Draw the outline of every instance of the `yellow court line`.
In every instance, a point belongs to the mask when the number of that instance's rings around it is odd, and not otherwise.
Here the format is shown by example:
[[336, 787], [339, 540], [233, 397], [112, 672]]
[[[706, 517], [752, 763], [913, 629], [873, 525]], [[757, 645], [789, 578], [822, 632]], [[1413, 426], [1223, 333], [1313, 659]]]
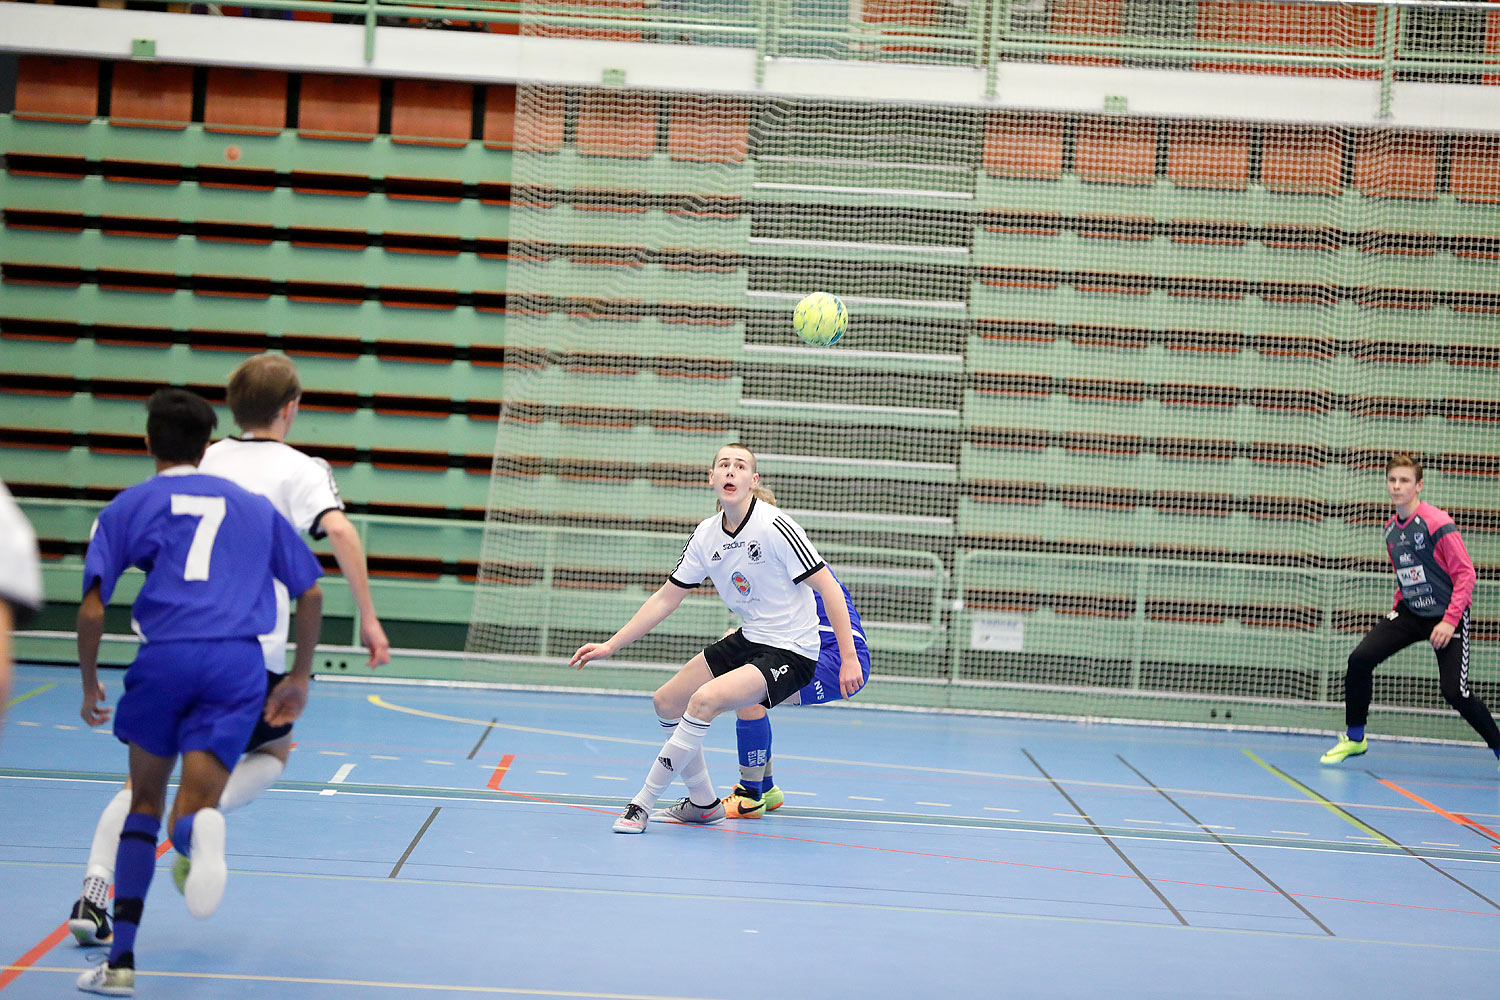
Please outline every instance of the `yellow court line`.
[[[375, 695], [367, 695], [367, 701], [376, 707], [435, 720], [511, 731], [658, 748], [661, 742], [601, 735], [594, 733], [528, 727], [494, 721], [447, 715], [395, 704]], [[1046, 779], [1030, 775], [968, 769], [935, 767], [868, 759], [854, 760], [778, 753], [777, 759], [828, 765], [853, 766], [903, 772], [1014, 781], [1029, 784], [1043, 784]], [[1166, 788], [1162, 791], [1241, 801], [1283, 803], [1302, 803], [1302, 798], [1271, 796], [1188, 788]], [[1063, 783], [1071, 787], [1109, 789], [1143, 792], [1143, 785], [1122, 783], [1070, 780]], [[1367, 808], [1396, 812], [1422, 813], [1420, 808], [1397, 805], [1368, 804]], [[737, 751], [705, 746], [705, 752], [730, 754]]]
[[[631, 994], [442, 984], [378, 981], [309, 977], [170, 971], [137, 972], [137, 978], [163, 978], [344, 986], [526, 996], [576, 998], [587, 1000], [704, 1000], [706, 998], [640, 994]], [[81, 970], [70, 967], [29, 966], [21, 971], [77, 974]], [[16, 967], [0, 966], [0, 972]]]
[[56, 683], [54, 682], [42, 686], [24, 694], [15, 697], [8, 701], [5, 706], [8, 709], [22, 702], [56, 687]]
[[1401, 845], [1358, 819], [1333, 802], [1279, 769], [1267, 763], [1250, 750], [1246, 749], [1242, 751], [1264, 769], [1299, 790], [1314, 801], [1384, 845], [1390, 847], [1400, 849]]

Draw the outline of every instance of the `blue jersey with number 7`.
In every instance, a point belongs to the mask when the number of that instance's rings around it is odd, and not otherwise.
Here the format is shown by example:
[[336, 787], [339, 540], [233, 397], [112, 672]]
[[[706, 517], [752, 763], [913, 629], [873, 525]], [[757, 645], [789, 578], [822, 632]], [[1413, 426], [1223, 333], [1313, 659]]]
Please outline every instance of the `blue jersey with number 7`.
[[272, 579], [280, 580], [292, 595], [301, 595], [323, 573], [318, 561], [290, 523], [265, 499], [221, 478], [197, 473], [194, 468], [180, 465], [122, 492], [99, 513], [87, 551], [83, 581], [84, 595], [97, 583], [106, 604], [120, 576], [132, 565], [145, 571], [147, 577], [132, 607], [132, 627], [146, 641], [253, 638], [272, 629], [277, 618]]

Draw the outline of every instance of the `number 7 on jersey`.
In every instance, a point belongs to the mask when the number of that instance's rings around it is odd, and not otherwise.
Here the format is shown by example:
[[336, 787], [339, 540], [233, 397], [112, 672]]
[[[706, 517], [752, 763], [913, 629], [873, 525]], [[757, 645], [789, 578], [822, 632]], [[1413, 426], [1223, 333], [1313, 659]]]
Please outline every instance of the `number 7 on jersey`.
[[171, 510], [174, 515], [185, 515], [199, 518], [184, 565], [184, 581], [208, 580], [213, 543], [226, 512], [225, 499], [221, 496], [208, 496], [181, 494], [171, 494]]

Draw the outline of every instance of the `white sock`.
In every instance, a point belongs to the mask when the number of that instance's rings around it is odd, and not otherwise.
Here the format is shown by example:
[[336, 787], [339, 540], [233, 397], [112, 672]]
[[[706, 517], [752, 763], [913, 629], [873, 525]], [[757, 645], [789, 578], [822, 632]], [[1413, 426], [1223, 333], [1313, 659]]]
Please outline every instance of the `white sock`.
[[[701, 745], [693, 759], [682, 769], [681, 777], [689, 792], [689, 796], [695, 803], [710, 804], [709, 799], [718, 799], [709, 778]], [[659, 723], [665, 735], [669, 737], [676, 729], [682, 719], [678, 718], [667, 719], [658, 716]]]
[[685, 782], [692, 781], [689, 787], [690, 797], [694, 797], [693, 790], [696, 785], [703, 804], [716, 799], [702, 753], [702, 746], [709, 724], [685, 714], [663, 746], [650, 770], [642, 788], [631, 801], [648, 810], [652, 808], [675, 776], [682, 776]]
[[113, 882], [116, 858], [121, 833], [132, 799], [132, 791], [128, 788], [122, 788], [106, 806], [99, 817], [90, 851], [85, 876], [86, 888], [90, 879], [102, 879], [106, 887]]
[[220, 798], [219, 811], [228, 813], [250, 803], [274, 783], [284, 770], [285, 764], [273, 754], [253, 752], [243, 755], [231, 773]]
[[711, 805], [718, 801], [719, 797], [710, 779], [703, 750], [700, 745], [693, 757], [682, 770], [681, 777], [688, 790], [690, 799], [697, 805]]

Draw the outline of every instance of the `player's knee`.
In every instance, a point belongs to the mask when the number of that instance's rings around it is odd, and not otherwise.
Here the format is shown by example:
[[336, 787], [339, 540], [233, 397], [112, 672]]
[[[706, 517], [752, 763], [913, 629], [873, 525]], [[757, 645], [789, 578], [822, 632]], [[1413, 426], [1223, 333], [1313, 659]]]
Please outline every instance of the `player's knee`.
[[713, 690], [710, 684], [698, 690], [689, 700], [686, 711], [696, 719], [706, 722], [710, 721], [724, 710], [726, 706]]
[[677, 718], [681, 716], [685, 707], [670, 689], [668, 685], [663, 685], [653, 693], [653, 706], [659, 718], [668, 719]]
[[1445, 678], [1440, 681], [1440, 692], [1445, 701], [1452, 707], [1457, 708], [1467, 701], [1470, 695], [1462, 689], [1457, 679], [1450, 680]]

